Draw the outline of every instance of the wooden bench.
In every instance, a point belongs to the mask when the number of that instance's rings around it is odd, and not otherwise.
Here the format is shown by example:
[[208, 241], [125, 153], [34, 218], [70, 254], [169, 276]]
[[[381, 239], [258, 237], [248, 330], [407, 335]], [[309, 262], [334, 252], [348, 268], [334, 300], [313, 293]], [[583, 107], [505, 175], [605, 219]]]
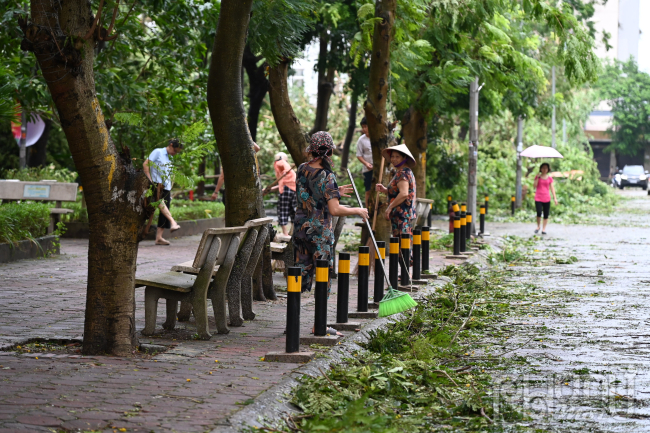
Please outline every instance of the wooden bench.
[[73, 213], [72, 209], [62, 208], [62, 201], [75, 202], [78, 188], [78, 183], [63, 183], [52, 180], [44, 180], [39, 182], [23, 181], [10, 179], [0, 180], [0, 199], [5, 200], [55, 201], [55, 208], [50, 208], [50, 223], [47, 232], [49, 234], [55, 230], [57, 225], [60, 220], [60, 215], [65, 214]]
[[[216, 318], [219, 313], [225, 314], [225, 308], [226, 288], [230, 278], [233, 267], [236, 262], [242, 236], [248, 231], [248, 227], [230, 227], [226, 228], [212, 228], [205, 231], [199, 244], [195, 258], [191, 265], [192, 270], [197, 270], [196, 275], [174, 271], [145, 275], [135, 279], [135, 287], [145, 286], [145, 327], [142, 331], [142, 335], [152, 335], [155, 331], [157, 315], [157, 305], [160, 298], [166, 299], [166, 320], [162, 327], [167, 330], [174, 330], [176, 322], [178, 302], [186, 302], [191, 306], [195, 316], [197, 328], [197, 333], [200, 339], [208, 339], [212, 336], [209, 331], [207, 312], [207, 298], [211, 299]], [[227, 328], [218, 328], [221, 322], [217, 321], [218, 332], [228, 332]], [[215, 272], [215, 265], [219, 265], [219, 269]]]

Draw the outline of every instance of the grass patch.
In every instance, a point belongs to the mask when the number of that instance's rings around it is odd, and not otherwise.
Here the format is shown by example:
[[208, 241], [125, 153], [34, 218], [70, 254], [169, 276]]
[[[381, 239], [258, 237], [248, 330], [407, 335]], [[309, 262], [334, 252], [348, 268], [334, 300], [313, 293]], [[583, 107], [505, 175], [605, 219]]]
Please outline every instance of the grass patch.
[[0, 243], [15, 243], [24, 240], [33, 240], [46, 234], [50, 217], [48, 205], [41, 203], [8, 203], [0, 205]]

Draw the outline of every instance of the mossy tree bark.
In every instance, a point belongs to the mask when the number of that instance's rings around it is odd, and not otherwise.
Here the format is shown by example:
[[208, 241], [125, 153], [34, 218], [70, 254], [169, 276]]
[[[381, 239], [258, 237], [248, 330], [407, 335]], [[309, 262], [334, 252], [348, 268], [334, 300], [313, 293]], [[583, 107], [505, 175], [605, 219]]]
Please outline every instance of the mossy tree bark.
[[283, 59], [275, 66], [270, 68], [269, 75], [269, 92], [271, 107], [275, 122], [279, 133], [288, 150], [292, 157], [295, 164], [299, 165], [307, 161], [305, 151], [308, 144], [307, 139], [301, 124], [292, 107], [288, 89], [287, 79], [289, 60]]
[[87, 293], [84, 330], [83, 353], [126, 355], [132, 351], [137, 343], [134, 316], [135, 310], [134, 279], [140, 229], [152, 209], [145, 198], [145, 193], [150, 184], [146, 176], [132, 165], [128, 149], [117, 150], [109, 135], [95, 90], [93, 66], [95, 44], [102, 29], [95, 25], [90, 2], [86, 0], [69, 0], [62, 2], [47, 0], [31, 0], [31, 18], [19, 20], [24, 36], [21, 48], [34, 53], [55, 105], [84, 189], [90, 228]]
[[405, 143], [416, 160], [416, 165], [413, 170], [416, 182], [416, 196], [420, 198], [426, 198], [426, 162], [427, 140], [426, 134], [427, 124], [424, 115], [412, 105], [402, 118], [402, 129]]
[[262, 58], [254, 55], [251, 51], [248, 45], [246, 45], [243, 58], [243, 66], [249, 78], [249, 94], [248, 125], [252, 139], [256, 142], [257, 127], [259, 120], [259, 114], [268, 90], [268, 80], [265, 74], [265, 68], [264, 64], [257, 66]]
[[[372, 145], [374, 170], [373, 177], [373, 189], [379, 177], [381, 151], [387, 147], [391, 136], [391, 132], [386, 108], [388, 96], [388, 76], [390, 69], [390, 48], [394, 30], [394, 24], [396, 12], [396, 0], [376, 0], [375, 18], [380, 18], [374, 28], [373, 43], [369, 73], [369, 82], [367, 98], [364, 104], [364, 109], [368, 124], [369, 136]], [[386, 208], [385, 200], [380, 200], [379, 214], [377, 218], [376, 231], [378, 240], [389, 241], [390, 223], [383, 216]], [[369, 205], [372, 210], [378, 194], [372, 192]], [[383, 180], [385, 185], [387, 180], [384, 172]]]
[[359, 96], [357, 92], [353, 90], [351, 97], [351, 104], [349, 112], [348, 126], [342, 150], [341, 159], [341, 169], [344, 170], [348, 167], [349, 161], [349, 156], [351, 145], [353, 140], [357, 122], [356, 121], [357, 114], [358, 96]]
[[212, 52], [207, 91], [208, 104], [214, 132], [224, 172], [226, 199], [225, 221], [227, 226], [239, 226], [252, 219], [264, 216], [262, 204], [261, 187], [254, 156], [253, 143], [246, 121], [246, 113], [242, 102], [241, 69], [247, 31], [253, 0], [223, 0]]

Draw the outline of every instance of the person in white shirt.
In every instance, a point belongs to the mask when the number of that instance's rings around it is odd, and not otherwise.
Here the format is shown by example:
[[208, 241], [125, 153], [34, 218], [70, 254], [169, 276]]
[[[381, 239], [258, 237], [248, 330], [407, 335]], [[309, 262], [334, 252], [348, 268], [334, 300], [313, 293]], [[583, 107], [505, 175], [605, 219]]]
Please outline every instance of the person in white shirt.
[[155, 184], [163, 184], [161, 196], [156, 198], [162, 201], [159, 206], [160, 213], [157, 228], [155, 245], [169, 245], [170, 243], [162, 237], [165, 228], [175, 231], [180, 227], [173, 218], [169, 209], [171, 202], [171, 191], [173, 183], [172, 178], [172, 163], [169, 157], [181, 153], [182, 145], [176, 138], [170, 140], [167, 147], [154, 149], [151, 153], [148, 159], [144, 162], [143, 167], [145, 174], [150, 181]]
[[373, 159], [371, 143], [368, 133], [367, 117], [363, 117], [360, 123], [363, 133], [357, 142], [356, 149], [356, 157], [363, 164], [362, 172], [364, 177], [365, 197], [365, 203], [367, 208], [370, 192], [372, 188], [373, 167], [372, 163]]

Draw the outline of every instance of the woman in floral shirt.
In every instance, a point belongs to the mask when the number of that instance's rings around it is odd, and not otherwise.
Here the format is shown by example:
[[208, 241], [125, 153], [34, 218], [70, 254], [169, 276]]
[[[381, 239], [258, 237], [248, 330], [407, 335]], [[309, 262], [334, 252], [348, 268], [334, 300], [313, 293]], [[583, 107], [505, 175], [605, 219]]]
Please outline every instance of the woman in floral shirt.
[[351, 185], [338, 186], [336, 176], [332, 170], [332, 162], [330, 157], [334, 148], [332, 137], [326, 132], [318, 132], [312, 135], [310, 144], [307, 149], [307, 153], [312, 158], [309, 162], [301, 164], [297, 170], [296, 185], [297, 200], [298, 204], [294, 221], [294, 234], [292, 239], [296, 256], [295, 265], [302, 269], [302, 291], [310, 291], [315, 270], [316, 260], [328, 260], [332, 271], [334, 253], [333, 249], [334, 237], [331, 217], [357, 215], [364, 219], [368, 219], [368, 211], [363, 208], [351, 208], [340, 206], [339, 201], [340, 196], [347, 197], [352, 190]]
[[398, 237], [402, 234], [408, 234], [412, 236], [413, 226], [413, 220], [415, 219], [416, 193], [416, 184], [414, 175], [411, 168], [415, 166], [415, 161], [406, 145], [399, 145], [382, 150], [382, 154], [385, 159], [395, 167], [396, 171], [394, 176], [387, 187], [377, 183], [376, 190], [381, 193], [387, 194], [389, 203], [385, 213], [385, 218], [391, 221], [392, 231], [392, 236]]

